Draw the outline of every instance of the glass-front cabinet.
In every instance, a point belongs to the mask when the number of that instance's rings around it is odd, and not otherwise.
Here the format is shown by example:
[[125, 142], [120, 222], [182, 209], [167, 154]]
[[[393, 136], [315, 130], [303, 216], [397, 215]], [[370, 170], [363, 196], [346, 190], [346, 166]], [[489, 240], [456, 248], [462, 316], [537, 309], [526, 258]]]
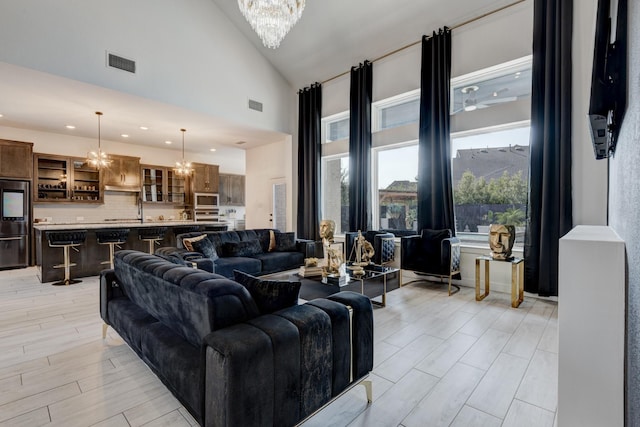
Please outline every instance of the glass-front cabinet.
[[34, 202], [71, 202], [94, 203], [103, 203], [103, 195], [100, 183], [100, 171], [90, 167], [86, 164], [85, 159], [35, 153], [34, 158]]
[[177, 176], [174, 171], [170, 168], [158, 166], [146, 165], [142, 165], [142, 174], [143, 202], [150, 203], [185, 204], [185, 182], [184, 178]]

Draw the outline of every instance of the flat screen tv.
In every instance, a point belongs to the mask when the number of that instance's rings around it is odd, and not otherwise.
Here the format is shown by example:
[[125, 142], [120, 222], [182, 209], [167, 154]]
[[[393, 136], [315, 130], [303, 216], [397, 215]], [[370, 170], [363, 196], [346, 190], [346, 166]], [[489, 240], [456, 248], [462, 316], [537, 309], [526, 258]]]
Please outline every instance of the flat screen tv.
[[627, 0], [599, 0], [597, 10], [591, 90], [589, 109], [589, 119], [591, 130], [592, 141], [596, 159], [608, 158], [614, 154], [620, 128], [626, 111], [627, 95]]

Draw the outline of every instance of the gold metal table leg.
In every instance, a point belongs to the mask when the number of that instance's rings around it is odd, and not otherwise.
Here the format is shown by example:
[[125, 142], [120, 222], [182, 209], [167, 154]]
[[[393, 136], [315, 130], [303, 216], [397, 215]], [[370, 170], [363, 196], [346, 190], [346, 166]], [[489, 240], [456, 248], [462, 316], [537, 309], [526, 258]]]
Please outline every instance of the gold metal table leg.
[[[476, 260], [476, 283], [475, 285], [476, 301], [482, 301], [485, 297], [489, 295], [490, 291], [489, 268], [489, 260], [482, 260], [478, 258]], [[484, 294], [480, 293], [480, 261], [484, 261], [485, 275]]]
[[519, 306], [523, 300], [524, 294], [524, 290], [523, 286], [524, 282], [524, 260], [516, 263], [512, 263], [511, 282], [512, 287], [511, 292], [512, 307], [515, 308], [519, 307]]

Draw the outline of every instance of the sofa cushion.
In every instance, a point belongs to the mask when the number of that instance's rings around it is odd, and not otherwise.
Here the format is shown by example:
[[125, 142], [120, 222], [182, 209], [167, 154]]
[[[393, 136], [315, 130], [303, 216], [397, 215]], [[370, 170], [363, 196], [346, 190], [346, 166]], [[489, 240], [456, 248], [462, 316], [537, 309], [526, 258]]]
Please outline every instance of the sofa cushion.
[[[269, 274], [286, 270], [294, 269], [300, 267], [304, 262], [304, 254], [296, 251], [297, 252], [268, 252], [255, 255], [255, 258], [261, 261], [262, 266], [260, 271], [260, 275]], [[239, 270], [246, 271], [246, 270], [239, 269]]]
[[268, 314], [297, 304], [299, 292], [301, 286], [300, 282], [268, 280], [261, 279], [240, 271], [234, 270], [234, 280], [246, 287], [256, 303], [261, 314]]
[[206, 234], [202, 234], [194, 237], [184, 238], [182, 241], [185, 248], [190, 251], [194, 251], [193, 244], [193, 242], [196, 242], [201, 240], [206, 239], [207, 235]]
[[280, 252], [288, 252], [296, 250], [295, 233], [291, 232], [285, 233], [275, 233], [275, 251]]
[[228, 242], [224, 243], [223, 248], [223, 253], [225, 257], [249, 257], [263, 252], [260, 243], [256, 238], [252, 240], [243, 241], [237, 242]]
[[[234, 275], [233, 270], [239, 270], [250, 274], [257, 275], [261, 274], [262, 268], [262, 262], [258, 259], [250, 257], [222, 257], [215, 261], [214, 269], [216, 274], [219, 274], [225, 277], [233, 279]], [[257, 255], [259, 258], [261, 255]]]
[[216, 250], [213, 244], [210, 239], [204, 238], [201, 239], [197, 240], [191, 242], [192, 250], [193, 251], [202, 253], [205, 257], [209, 258], [214, 261], [219, 258]]

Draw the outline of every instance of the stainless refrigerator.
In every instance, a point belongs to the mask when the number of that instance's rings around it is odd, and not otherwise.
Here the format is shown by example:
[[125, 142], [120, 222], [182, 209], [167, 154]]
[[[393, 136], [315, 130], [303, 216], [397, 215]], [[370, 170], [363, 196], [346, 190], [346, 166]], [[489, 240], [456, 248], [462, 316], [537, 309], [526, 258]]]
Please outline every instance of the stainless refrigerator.
[[30, 226], [30, 194], [28, 181], [10, 180], [0, 180], [0, 212], [2, 215], [0, 223], [0, 269], [27, 267], [29, 262]]

